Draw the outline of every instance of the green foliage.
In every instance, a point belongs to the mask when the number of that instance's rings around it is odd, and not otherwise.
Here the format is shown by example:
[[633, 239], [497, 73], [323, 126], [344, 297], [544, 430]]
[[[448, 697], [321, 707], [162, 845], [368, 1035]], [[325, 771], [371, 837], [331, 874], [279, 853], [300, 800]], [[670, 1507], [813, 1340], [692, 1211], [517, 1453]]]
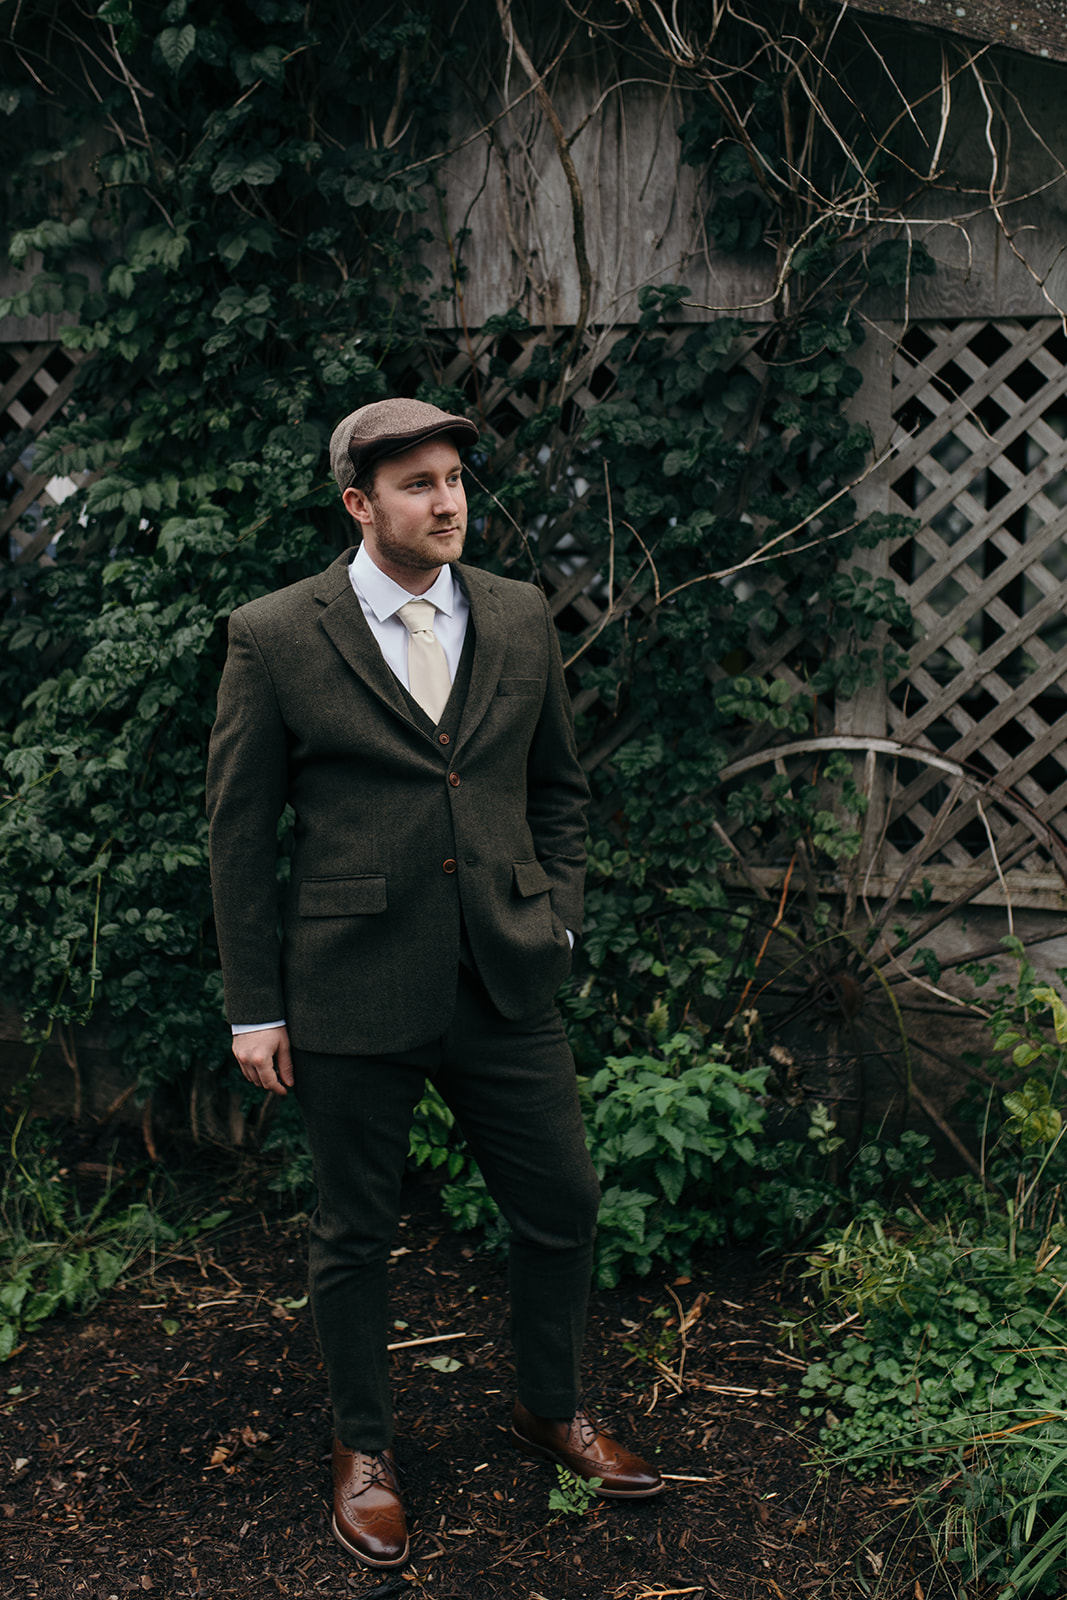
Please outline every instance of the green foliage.
[[840, 1174], [832, 1175], [835, 1160], [845, 1144], [825, 1106], [816, 1101], [806, 1108], [808, 1123], [803, 1139], [781, 1136], [758, 1143], [750, 1172], [735, 1193], [732, 1229], [738, 1239], [757, 1238], [768, 1248], [788, 1249], [815, 1226], [845, 1217], [861, 1221], [881, 1218], [904, 1196], [918, 1197], [929, 1185], [934, 1153], [928, 1137], [906, 1129], [895, 1143], [880, 1139], [870, 1130]]
[[998, 1593], [1060, 1595], [1066, 1573], [1063, 1530], [1067, 1523], [1067, 1318], [1062, 1308], [1063, 1280], [1049, 1269], [1049, 1249], [1067, 1240], [1067, 1228], [1058, 1222], [1025, 1252], [1016, 1252], [1007, 1227], [920, 1223], [902, 1212], [888, 1231], [876, 1223], [845, 1228], [811, 1258], [811, 1271], [820, 1277], [836, 1311], [861, 1317], [834, 1352], [808, 1366], [800, 1391], [803, 1414], [819, 1419], [822, 1457], [861, 1477], [892, 1467], [925, 1470], [945, 1477], [941, 1490], [929, 1490], [919, 1503], [945, 1557], [958, 1565], [962, 1580], [1006, 1583]]
[[[963, 1582], [997, 1582], [1003, 1595], [1061, 1595], [1067, 1571], [1064, 1536], [1067, 1520], [1067, 1283], [1056, 1266], [1067, 1238], [1056, 1159], [1063, 1122], [1051, 1099], [1067, 1037], [1067, 1012], [1058, 989], [1036, 984], [1022, 945], [1006, 940], [1020, 965], [1017, 984], [1002, 984], [989, 1025], [997, 1052], [1009, 1052], [1014, 1068], [1050, 1067], [1050, 1079], [1035, 1075], [1000, 1097], [1002, 1122], [985, 1162], [985, 1187], [971, 1178], [956, 1180], [916, 1208], [865, 1217], [829, 1234], [808, 1259], [807, 1275], [817, 1281], [836, 1321], [825, 1355], [809, 1364], [801, 1387], [802, 1413], [820, 1422], [820, 1451], [826, 1461], [845, 1465], [858, 1477], [892, 1466], [947, 1475], [919, 1505], [945, 1558], [957, 1564]], [[1053, 1020], [1053, 1040], [1035, 1025], [1043, 1012]]]
[[[709, 1050], [689, 1034], [667, 1038], [659, 1051], [637, 1057], [609, 1058], [592, 1078], [579, 1080], [587, 1141], [603, 1193], [598, 1221], [596, 1271], [599, 1285], [614, 1286], [625, 1271], [645, 1276], [657, 1263], [688, 1272], [696, 1249], [726, 1239], [737, 1177], [753, 1162], [766, 1111], [760, 1098], [768, 1075], [764, 1067], [737, 1068], [723, 1048]], [[500, 1243], [505, 1235], [497, 1210], [462, 1142], [445, 1147], [442, 1136], [451, 1128], [451, 1117], [432, 1088], [420, 1104], [410, 1149], [416, 1161], [438, 1167], [446, 1164], [450, 1179], [441, 1192], [444, 1209], [457, 1228], [485, 1230], [489, 1243]]]
[[[819, 696], [846, 696], [899, 670], [911, 620], [885, 582], [839, 573], [838, 564], [869, 532], [841, 487], [863, 466], [871, 441], [842, 414], [859, 378], [846, 360], [863, 336], [825, 307], [793, 326], [772, 329], [725, 318], [694, 328], [675, 349], [661, 327], [674, 296], [659, 288], [642, 293], [641, 327], [615, 345], [619, 384], [586, 418], [588, 492], [572, 513], [577, 527], [605, 521], [610, 498], [615, 526], [631, 530], [615, 547], [615, 583], [644, 607], [641, 623], [586, 650], [573, 669], [596, 709], [579, 716], [579, 737], [595, 749], [615, 725], [637, 727], [592, 773], [596, 801], [581, 970], [567, 1000], [578, 1057], [588, 1070], [603, 1053], [626, 1053], [655, 1039], [646, 1019], [664, 1006], [667, 1030], [704, 1021], [722, 1026], [724, 995], [752, 973], [756, 905], [724, 890], [724, 868], [731, 860], [722, 824], [775, 833], [781, 844], [802, 844], [816, 866], [850, 859], [860, 846], [857, 822], [865, 806], [847, 759], [833, 759], [809, 782], [754, 779], [723, 793], [718, 774], [753, 729], [768, 728], [796, 738], [814, 731]], [[798, 630], [792, 669], [805, 690], [743, 670], [752, 641], [786, 626]], [[763, 588], [761, 563], [735, 583], [718, 579], [764, 549], [785, 596]], [[794, 555], [790, 530], [816, 524], [819, 538]], [[762, 386], [738, 360], [755, 350], [766, 367]]]
[[417, 1166], [427, 1166], [432, 1172], [443, 1168], [450, 1180], [459, 1177], [466, 1165], [465, 1156], [454, 1133], [455, 1119], [437, 1091], [429, 1086], [415, 1109], [409, 1142], [409, 1159]]
[[1061, 1297], [1058, 1283], [1044, 1271], [1040, 1256], [1012, 1260], [1005, 1233], [907, 1227], [912, 1217], [897, 1216], [892, 1234], [879, 1223], [850, 1224], [811, 1257], [809, 1272], [818, 1275], [836, 1309], [861, 1314], [863, 1330], [846, 1338], [836, 1356], [808, 1367], [800, 1394], [815, 1404], [804, 1411], [827, 1416], [823, 1437], [835, 1459], [846, 1461], [854, 1474], [864, 1476], [890, 1460], [903, 1467], [939, 1467], [944, 1453], [971, 1445], [978, 1434], [996, 1437], [1021, 1424], [1067, 1422], [1067, 1383], [1062, 1355], [1067, 1346], [1067, 1319], [1054, 1304]]
[[141, 1258], [215, 1227], [229, 1214], [222, 1210], [194, 1221], [168, 1221], [149, 1187], [139, 1199], [129, 1199], [128, 1184], [107, 1188], [91, 1206], [83, 1206], [57, 1154], [47, 1124], [20, 1119], [10, 1133], [10, 1162], [0, 1188], [0, 1360], [7, 1360], [39, 1325], [61, 1313], [84, 1314], [100, 1301]]
[[558, 1484], [549, 1494], [549, 1508], [562, 1516], [582, 1517], [590, 1512], [596, 1503], [598, 1489], [601, 1482], [600, 1478], [582, 1479], [558, 1464], [556, 1468]]
[[590, 1151], [603, 1189], [597, 1244], [598, 1282], [611, 1286], [624, 1270], [645, 1274], [658, 1262], [688, 1272], [695, 1248], [724, 1241], [727, 1231], [725, 1212], [739, 1172], [752, 1164], [765, 1115], [759, 1098], [766, 1084], [767, 1069], [759, 1066], [740, 1071], [727, 1058], [724, 1048], [705, 1050], [690, 1035], [678, 1034], [665, 1041], [660, 1052], [609, 1059], [585, 1086], [586, 1121]]

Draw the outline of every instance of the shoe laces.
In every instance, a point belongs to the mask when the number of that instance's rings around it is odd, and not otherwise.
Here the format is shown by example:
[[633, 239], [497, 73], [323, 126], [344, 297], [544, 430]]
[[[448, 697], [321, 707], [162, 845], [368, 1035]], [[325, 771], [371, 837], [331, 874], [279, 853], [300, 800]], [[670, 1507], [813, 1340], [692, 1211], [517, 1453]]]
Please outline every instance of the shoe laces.
[[578, 1443], [583, 1448], [587, 1447], [594, 1442], [602, 1430], [594, 1417], [583, 1411], [579, 1411], [574, 1417], [572, 1426], [576, 1429]]
[[356, 1469], [349, 1493], [353, 1495], [358, 1495], [368, 1488], [379, 1485], [395, 1491], [396, 1487], [395, 1473], [384, 1452], [352, 1451]]

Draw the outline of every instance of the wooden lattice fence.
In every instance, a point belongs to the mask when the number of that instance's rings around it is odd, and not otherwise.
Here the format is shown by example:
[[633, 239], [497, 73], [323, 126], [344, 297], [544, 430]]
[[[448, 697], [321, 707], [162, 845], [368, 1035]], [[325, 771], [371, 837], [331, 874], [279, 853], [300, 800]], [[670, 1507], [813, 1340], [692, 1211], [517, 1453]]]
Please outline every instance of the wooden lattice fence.
[[[874, 554], [871, 571], [889, 575], [910, 606], [916, 623], [908, 671], [887, 691], [838, 708], [823, 708], [819, 735], [852, 737], [872, 799], [864, 848], [857, 864], [865, 894], [886, 896], [906, 870], [940, 900], [1010, 897], [1014, 904], [1061, 909], [1067, 901], [1060, 866], [1067, 858], [1067, 635], [1067, 337], [1056, 319], [978, 320], [881, 327], [872, 341], [884, 359], [870, 361], [856, 414], [872, 419], [879, 445], [893, 446], [887, 464], [864, 487], [865, 505], [919, 517], [917, 535]], [[77, 377], [77, 355], [53, 344], [0, 346], [0, 449], [12, 499], [0, 515], [0, 538], [12, 538], [11, 559], [41, 560], [47, 536], [35, 523], [33, 508], [47, 498], [46, 480], [34, 471], [26, 450], [68, 399]], [[518, 388], [538, 335], [442, 342], [433, 363], [435, 379], [472, 390], [505, 466], [520, 424], [536, 406], [536, 386]], [[606, 587], [607, 535], [580, 534], [575, 512], [589, 487], [575, 474], [572, 510], [531, 533], [553, 610], [581, 620], [589, 635], [602, 628], [620, 597]], [[615, 381], [609, 351], [621, 329], [588, 334], [579, 366], [586, 378], [568, 399], [572, 425]], [[753, 644], [752, 672], [801, 682], [792, 665], [801, 631], [783, 624], [771, 640]], [[763, 760], [787, 772], [821, 757], [821, 752], [776, 752], [758, 732], [744, 753], [749, 772]], [[623, 723], [589, 758], [602, 761], [633, 728]], [[759, 376], [758, 349], [739, 343], [737, 360]], [[768, 883], [782, 874], [771, 848], [757, 868]], [[678, 345], [690, 330], [679, 327], [671, 336]]]
[[34, 442], [71, 397], [84, 357], [82, 352], [65, 348], [56, 341], [0, 344], [0, 485], [7, 484], [8, 503], [0, 508], [0, 546], [13, 561], [47, 560], [46, 551], [51, 535], [42, 524], [42, 509], [62, 503], [48, 489], [54, 478], [33, 471]]
[[[903, 877], [928, 899], [1062, 910], [1067, 903], [1067, 554], [1067, 339], [1059, 319], [979, 319], [877, 328], [856, 415], [869, 419], [889, 459], [859, 495], [863, 506], [916, 517], [916, 536], [882, 548], [867, 561], [872, 575], [889, 576], [911, 609], [915, 625], [907, 670], [887, 690], [824, 710], [818, 738], [797, 749], [761, 748], [759, 735], [730, 774], [747, 778], [763, 761], [792, 776], [843, 744], [866, 756], [863, 779], [870, 801], [863, 851], [840, 887], [875, 899], [895, 894]], [[795, 644], [785, 628], [754, 662], [755, 670], [792, 678], [789, 655]], [[765, 885], [781, 880], [783, 868], [771, 839], [754, 866]]]
[[[1029, 810], [1029, 823], [1002, 806], [987, 811], [984, 822], [967, 796], [934, 823], [948, 796], [927, 771], [907, 777], [892, 800], [892, 820], [906, 820], [914, 840], [926, 840], [925, 860], [943, 884], [964, 884], [991, 864], [990, 829], [1002, 870], [1016, 863], [1011, 890], [1031, 903], [1063, 905], [1064, 881], [1051, 867], [1050, 846], [1033, 849], [1035, 820], [1067, 833], [1067, 616], [1067, 339], [1059, 320], [925, 323], [904, 335], [893, 362], [891, 404], [898, 450], [891, 469], [890, 506], [920, 516], [920, 532], [890, 555], [890, 570], [917, 623], [909, 673], [890, 693], [887, 710], [892, 735], [906, 744], [929, 744], [1010, 793]], [[892, 873], [899, 851], [888, 842], [884, 870]]]

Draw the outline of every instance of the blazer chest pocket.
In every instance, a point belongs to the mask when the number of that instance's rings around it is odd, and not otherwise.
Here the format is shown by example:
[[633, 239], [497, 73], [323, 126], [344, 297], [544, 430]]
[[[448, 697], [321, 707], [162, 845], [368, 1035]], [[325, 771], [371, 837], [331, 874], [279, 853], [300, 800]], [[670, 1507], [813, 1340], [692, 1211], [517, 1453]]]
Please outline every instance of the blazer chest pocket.
[[299, 886], [297, 907], [299, 916], [308, 918], [343, 917], [383, 913], [387, 908], [386, 881], [384, 874], [342, 878], [315, 878], [303, 880]]

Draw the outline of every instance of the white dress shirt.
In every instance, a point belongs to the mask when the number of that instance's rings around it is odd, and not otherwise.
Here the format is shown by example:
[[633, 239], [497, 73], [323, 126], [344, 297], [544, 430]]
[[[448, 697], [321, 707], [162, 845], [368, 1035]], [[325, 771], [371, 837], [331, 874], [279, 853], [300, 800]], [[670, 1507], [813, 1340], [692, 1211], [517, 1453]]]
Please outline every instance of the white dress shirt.
[[377, 567], [367, 552], [365, 544], [361, 544], [348, 570], [351, 583], [372, 633], [387, 664], [405, 689], [410, 690], [407, 655], [409, 632], [396, 614], [400, 607], [416, 597], [431, 601], [438, 611], [434, 621], [434, 632], [445, 653], [451, 680], [455, 680], [464, 643], [470, 608], [467, 598], [448, 565], [443, 566], [433, 584], [420, 596], [412, 595]]

